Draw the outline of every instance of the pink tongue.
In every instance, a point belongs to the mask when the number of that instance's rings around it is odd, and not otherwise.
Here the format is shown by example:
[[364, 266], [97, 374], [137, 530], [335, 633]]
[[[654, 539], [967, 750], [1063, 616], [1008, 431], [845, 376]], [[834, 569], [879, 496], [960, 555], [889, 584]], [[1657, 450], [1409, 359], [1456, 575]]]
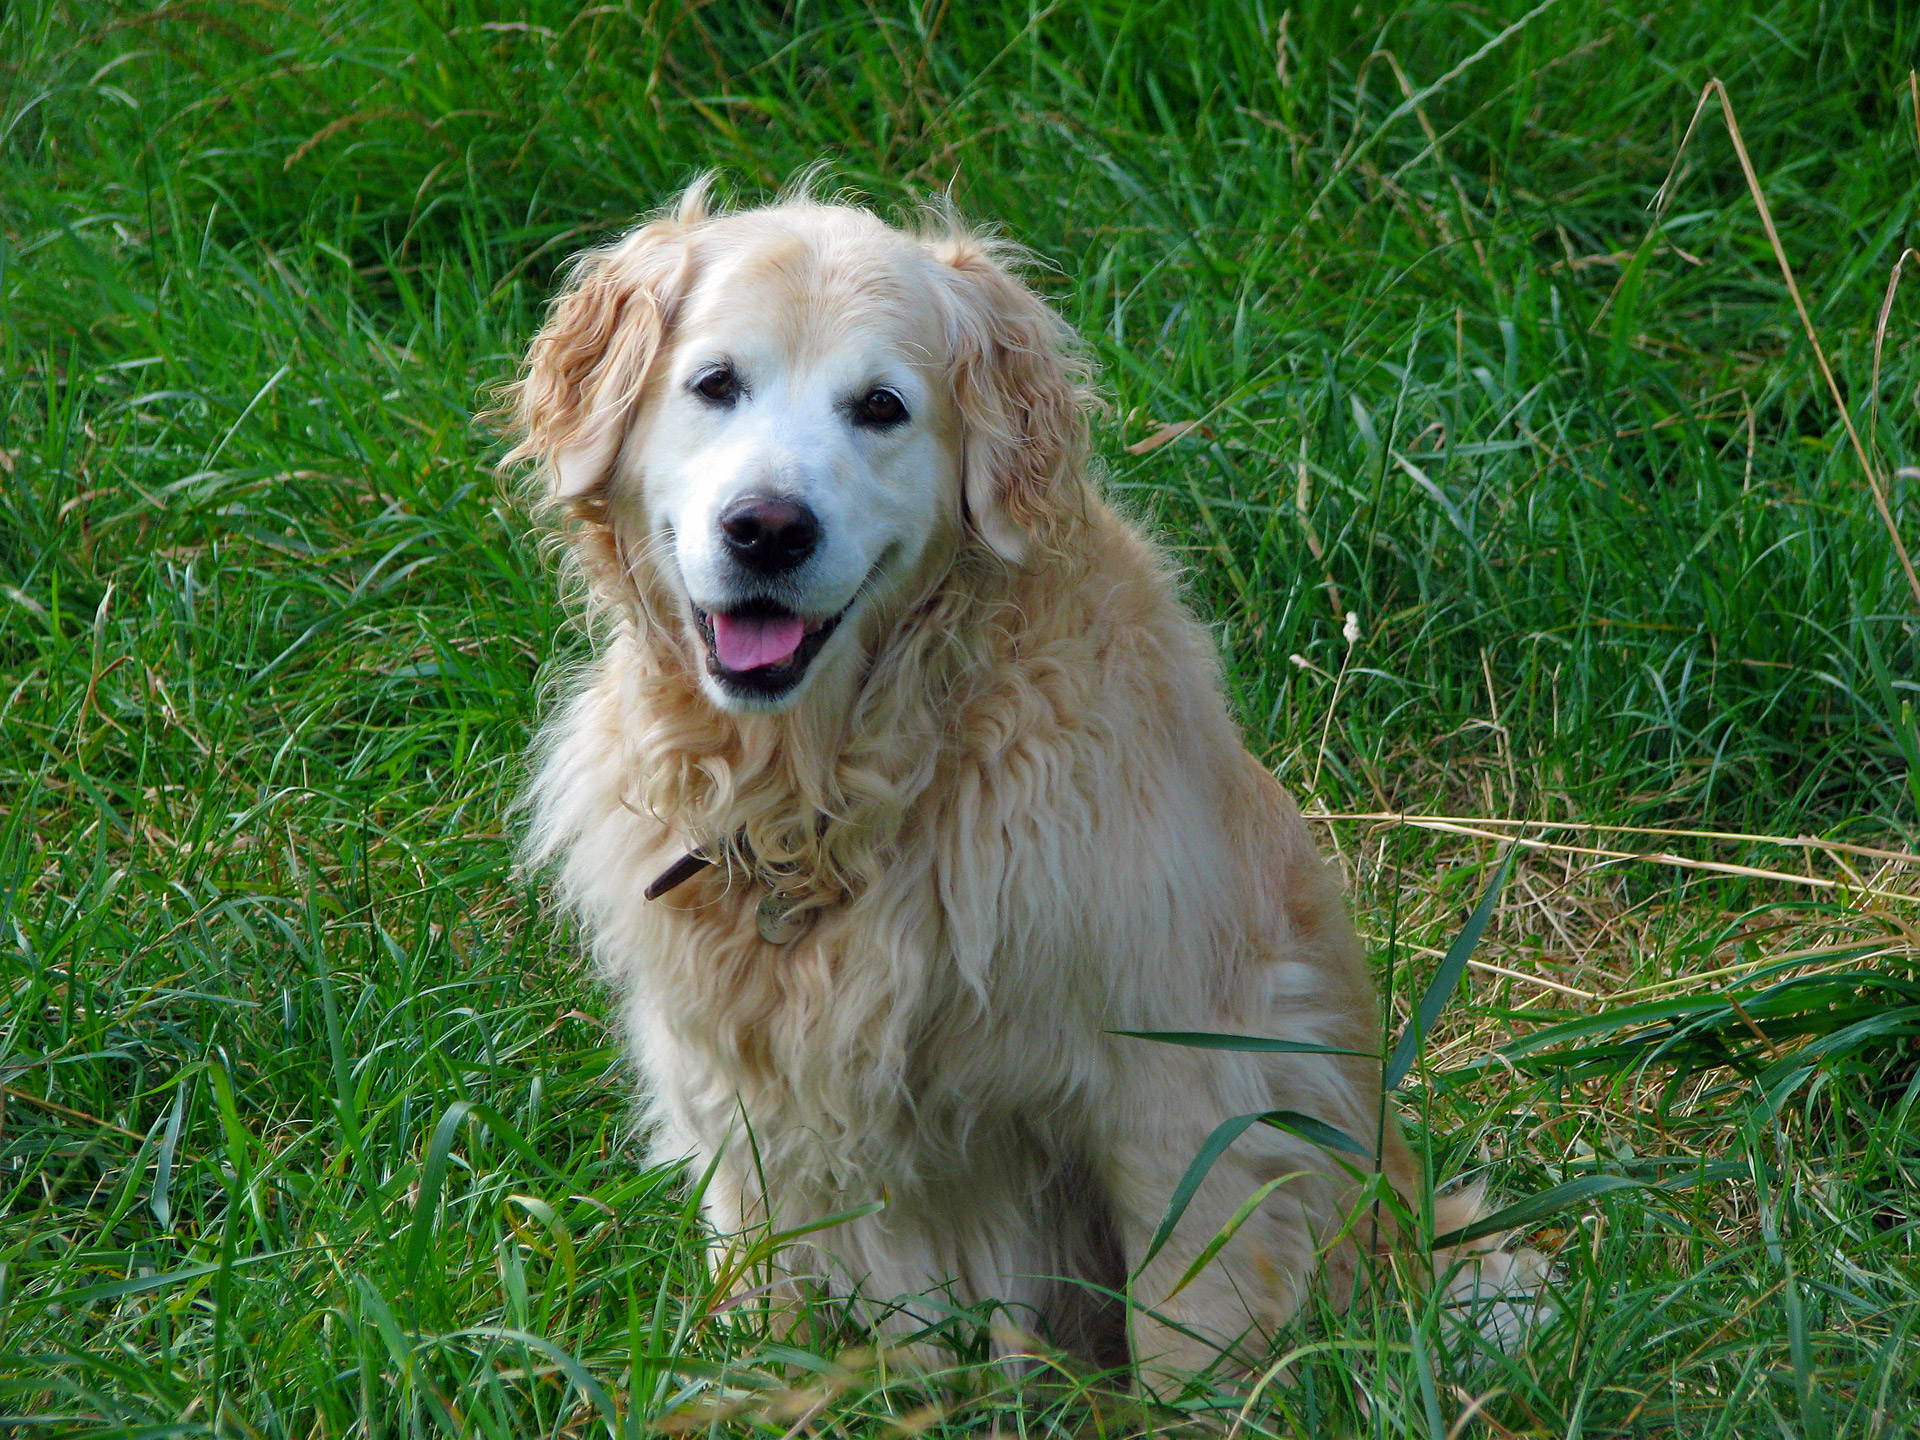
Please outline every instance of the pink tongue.
[[771, 617], [731, 617], [715, 613], [712, 618], [717, 658], [725, 668], [737, 672], [784, 663], [800, 648], [804, 634], [804, 622], [797, 616]]

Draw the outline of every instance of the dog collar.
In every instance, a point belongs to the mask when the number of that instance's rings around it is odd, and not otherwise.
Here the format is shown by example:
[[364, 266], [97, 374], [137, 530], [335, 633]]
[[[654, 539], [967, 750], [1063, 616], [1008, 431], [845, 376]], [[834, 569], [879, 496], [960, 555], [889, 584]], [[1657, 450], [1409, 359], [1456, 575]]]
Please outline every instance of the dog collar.
[[[770, 889], [756, 907], [755, 918], [757, 933], [769, 944], [786, 945], [808, 929], [810, 914], [798, 911], [795, 902], [781, 891]], [[656, 877], [644, 890], [644, 899], [653, 901], [669, 893], [715, 862], [701, 849], [696, 848], [677, 859]]]
[[653, 901], [677, 888], [705, 868], [715, 863], [699, 849], [693, 849], [672, 863], [645, 888], [644, 897], [647, 901]]

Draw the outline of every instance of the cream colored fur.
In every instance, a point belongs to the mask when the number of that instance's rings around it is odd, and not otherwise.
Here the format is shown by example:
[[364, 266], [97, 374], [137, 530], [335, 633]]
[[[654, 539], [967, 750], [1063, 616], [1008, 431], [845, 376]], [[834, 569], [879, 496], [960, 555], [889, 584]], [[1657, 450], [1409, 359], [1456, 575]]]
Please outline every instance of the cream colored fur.
[[[1197, 1051], [1113, 1035], [1123, 1029], [1232, 1031], [1377, 1052], [1381, 1030], [1360, 948], [1295, 804], [1244, 748], [1228, 713], [1211, 638], [1181, 604], [1168, 560], [1088, 483], [1080, 369], [1064, 326], [1012, 274], [1003, 248], [952, 226], [906, 235], [855, 209], [800, 199], [741, 214], [712, 214], [699, 186], [670, 214], [579, 263], [512, 398], [524, 456], [545, 461], [603, 637], [591, 669], [540, 739], [531, 836], [619, 995], [657, 1157], [713, 1168], [706, 1215], [721, 1236], [767, 1221], [787, 1228], [886, 1196], [885, 1209], [815, 1235], [788, 1267], [881, 1303], [928, 1293], [1008, 1301], [1016, 1320], [1093, 1360], [1112, 1359], [1117, 1317], [1073, 1278], [1124, 1284], [1201, 1142], [1227, 1116], [1279, 1107], [1304, 1112], [1369, 1142], [1382, 1130], [1377, 1060]], [[672, 359], [747, 295], [785, 365], [867, 333], [916, 367], [933, 464], [885, 483], [932, 486], [916, 560], [851, 611], [791, 705], [768, 713], [730, 709], [702, 688], [700, 644], [660, 532], [648, 456], [672, 455]], [[1249, 1357], [1318, 1283], [1337, 1304], [1350, 1290], [1357, 1255], [1341, 1234], [1358, 1185], [1327, 1151], [1284, 1133], [1255, 1126], [1217, 1162], [1171, 1242], [1135, 1281], [1130, 1344], [1150, 1373], [1202, 1368], [1230, 1347]], [[1164, 1299], [1195, 1253], [1257, 1186], [1295, 1171], [1196, 1283]], [[784, 947], [760, 939], [754, 911], [771, 886], [797, 899], [811, 927]], [[693, 846], [723, 861], [651, 903], [643, 887]], [[1419, 1176], [1390, 1122], [1379, 1165], [1411, 1202]]]

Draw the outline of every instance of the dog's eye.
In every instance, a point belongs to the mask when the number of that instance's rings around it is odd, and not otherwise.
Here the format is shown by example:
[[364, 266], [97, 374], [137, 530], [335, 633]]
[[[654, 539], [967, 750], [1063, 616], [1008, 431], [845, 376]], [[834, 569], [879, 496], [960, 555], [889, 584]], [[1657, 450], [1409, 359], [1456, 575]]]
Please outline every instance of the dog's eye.
[[694, 381], [692, 388], [697, 395], [716, 406], [731, 407], [739, 398], [743, 388], [735, 371], [729, 366], [721, 366], [706, 372]]
[[875, 388], [855, 403], [853, 414], [856, 424], [883, 428], [895, 426], [908, 418], [908, 412], [900, 396], [886, 388]]

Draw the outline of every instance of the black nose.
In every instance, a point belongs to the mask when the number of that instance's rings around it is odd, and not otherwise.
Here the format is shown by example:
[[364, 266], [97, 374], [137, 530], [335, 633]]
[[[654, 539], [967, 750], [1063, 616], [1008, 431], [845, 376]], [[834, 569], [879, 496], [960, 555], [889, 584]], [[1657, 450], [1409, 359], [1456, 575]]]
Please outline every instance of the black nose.
[[720, 514], [719, 523], [727, 550], [744, 566], [763, 573], [773, 573], [797, 567], [809, 557], [818, 543], [819, 525], [812, 511], [800, 503], [772, 496], [750, 495], [730, 503]]

